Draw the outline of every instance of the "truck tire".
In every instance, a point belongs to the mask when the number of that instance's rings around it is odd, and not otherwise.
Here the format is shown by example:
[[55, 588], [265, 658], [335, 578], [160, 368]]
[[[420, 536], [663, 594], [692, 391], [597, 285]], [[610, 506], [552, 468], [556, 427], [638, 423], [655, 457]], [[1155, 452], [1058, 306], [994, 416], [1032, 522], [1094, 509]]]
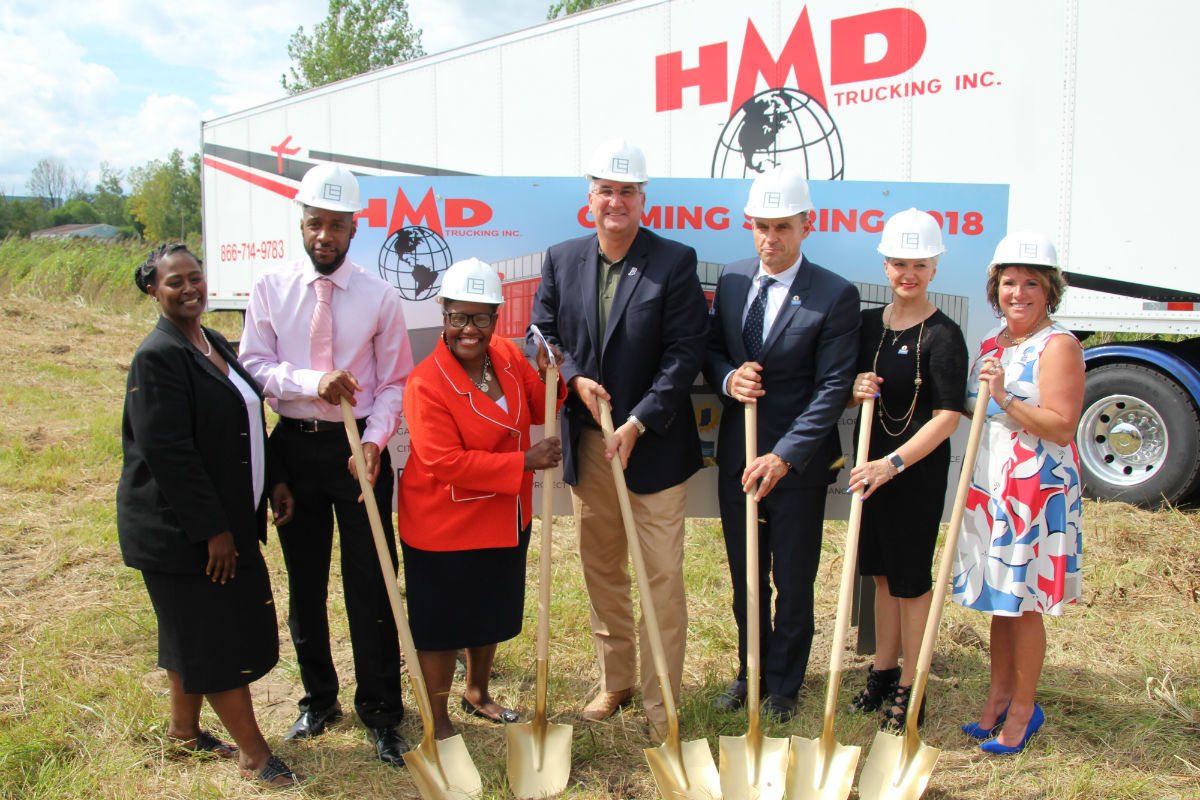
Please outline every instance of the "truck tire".
[[1134, 364], [1117, 363], [1098, 367], [1087, 372], [1083, 409], [1076, 440], [1081, 462], [1084, 492], [1088, 497], [1126, 502], [1152, 508], [1168, 503], [1176, 504], [1200, 485], [1200, 414], [1188, 393], [1177, 383], [1154, 369]]

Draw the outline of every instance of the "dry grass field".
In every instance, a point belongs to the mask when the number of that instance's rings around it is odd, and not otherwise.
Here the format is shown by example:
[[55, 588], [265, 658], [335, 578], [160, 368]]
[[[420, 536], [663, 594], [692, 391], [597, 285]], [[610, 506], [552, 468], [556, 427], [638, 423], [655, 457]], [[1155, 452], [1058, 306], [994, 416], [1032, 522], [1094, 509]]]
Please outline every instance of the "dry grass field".
[[[0, 565], [0, 799], [9, 800], [64, 798], [249, 798], [264, 795], [226, 762], [180, 757], [166, 743], [167, 684], [155, 664], [155, 619], [138, 573], [122, 566], [117, 549], [113, 498], [120, 465], [119, 423], [127, 363], [153, 320], [148, 302], [131, 313], [96, 310], [83, 304], [0, 295]], [[935, 657], [924, 742], [943, 748], [926, 797], [933, 799], [1133, 798], [1151, 800], [1200, 797], [1200, 516], [1183, 510], [1148, 513], [1125, 505], [1088, 503], [1085, 512], [1085, 598], [1060, 619], [1047, 619], [1049, 646], [1040, 697], [1049, 721], [1024, 754], [1014, 758], [983, 757], [957, 728], [976, 714], [987, 683], [987, 628], [984, 616], [949, 606]], [[637, 707], [603, 724], [583, 724], [578, 711], [597, 686], [571, 518], [558, 518], [554, 526], [555, 579], [550, 708], [553, 720], [575, 724], [569, 798], [650, 798], [657, 795], [641, 750], [649, 744]], [[282, 743], [301, 691], [290, 639], [281, 625], [281, 663], [253, 688], [262, 728], [283, 758], [315, 779], [291, 795], [362, 800], [418, 797], [406, 772], [376, 763], [359, 723], [347, 718], [314, 743]], [[718, 524], [696, 519], [689, 527], [686, 558], [691, 622], [682, 708], [685, 738], [706, 738], [716, 754], [717, 736], [745, 734], [745, 715], [717, 716], [708, 702], [731, 676], [735, 638]], [[800, 713], [791, 724], [772, 726], [768, 734], [815, 736], [819, 731], [844, 523], [828, 524], [819, 581], [818, 634]], [[500, 647], [494, 691], [501, 703], [532, 709], [534, 591], [529, 592], [525, 633]], [[487, 797], [506, 797], [504, 731], [454, 712], [457, 724], [482, 775]], [[348, 708], [354, 679], [339, 590], [333, 591], [331, 617]], [[837, 740], [870, 748], [875, 720], [838, 715]], [[266, 549], [282, 623], [286, 607], [286, 577], [274, 535]], [[852, 631], [842, 692], [843, 705], [861, 682], [868, 659], [855, 655]], [[402, 729], [415, 742], [421, 728], [414, 712]], [[529, 563], [532, 588], [539, 539], [536, 530]], [[234, 334], [238, 321], [230, 316], [214, 323]], [[223, 735], [215, 716], [206, 710], [204, 724]]]

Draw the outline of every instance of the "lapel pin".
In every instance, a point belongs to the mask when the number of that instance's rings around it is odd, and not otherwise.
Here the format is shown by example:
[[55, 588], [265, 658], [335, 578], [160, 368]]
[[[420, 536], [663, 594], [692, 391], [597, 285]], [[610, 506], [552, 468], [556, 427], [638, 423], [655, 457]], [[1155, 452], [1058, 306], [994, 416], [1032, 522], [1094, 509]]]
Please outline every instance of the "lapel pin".
[[797, 306], [801, 305], [801, 298], [797, 295], [793, 295], [790, 302], [791, 306]]
[[628, 272], [626, 276], [632, 277], [636, 275], [638, 270], [636, 266], [630, 268]]
[[898, 355], [907, 355], [909, 351], [908, 345], [903, 345], [898, 351]]

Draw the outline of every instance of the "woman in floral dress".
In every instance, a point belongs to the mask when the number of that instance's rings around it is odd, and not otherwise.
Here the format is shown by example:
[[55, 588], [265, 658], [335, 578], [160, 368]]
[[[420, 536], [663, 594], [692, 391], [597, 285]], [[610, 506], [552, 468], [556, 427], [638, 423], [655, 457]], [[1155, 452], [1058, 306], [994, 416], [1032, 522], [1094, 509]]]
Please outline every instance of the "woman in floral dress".
[[1084, 364], [1080, 345], [1071, 333], [1050, 319], [1066, 289], [1052, 242], [1040, 234], [1023, 230], [1001, 240], [989, 269], [988, 295], [991, 305], [1003, 316], [1003, 324], [984, 337], [969, 384], [971, 407], [980, 380], [986, 380], [991, 397], [954, 564], [954, 601], [991, 615], [991, 686], [979, 720], [963, 726], [964, 733], [986, 741], [979, 747], [989, 753], [1019, 753], [1044, 722], [1044, 712], [1034, 699], [1047, 644], [1042, 614], [1058, 615], [1081, 595], [1080, 468], [1073, 440], [1081, 412], [1084, 383]]

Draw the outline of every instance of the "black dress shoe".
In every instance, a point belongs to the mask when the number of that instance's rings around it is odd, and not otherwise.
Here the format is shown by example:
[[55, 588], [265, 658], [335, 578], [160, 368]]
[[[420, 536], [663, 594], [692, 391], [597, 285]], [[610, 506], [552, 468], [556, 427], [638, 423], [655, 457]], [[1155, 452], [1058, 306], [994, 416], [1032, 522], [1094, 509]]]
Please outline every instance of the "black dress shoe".
[[333, 723], [341, 718], [342, 713], [339, 705], [335, 703], [334, 705], [320, 712], [312, 711], [302, 711], [283, 739], [289, 741], [310, 738], [321, 735], [325, 731], [327, 724]]
[[779, 722], [788, 722], [795, 716], [797, 703], [796, 699], [778, 695], [770, 695], [762, 702], [761, 711], [764, 716], [772, 718]]
[[379, 728], [368, 728], [368, 734], [375, 746], [377, 757], [385, 763], [394, 766], [404, 766], [403, 754], [410, 750], [410, 746], [399, 734], [394, 727], [381, 727]]
[[715, 698], [712, 705], [715, 710], [729, 712], [735, 712], [744, 707], [748, 691], [748, 683], [744, 680], [734, 680], [724, 691]]

